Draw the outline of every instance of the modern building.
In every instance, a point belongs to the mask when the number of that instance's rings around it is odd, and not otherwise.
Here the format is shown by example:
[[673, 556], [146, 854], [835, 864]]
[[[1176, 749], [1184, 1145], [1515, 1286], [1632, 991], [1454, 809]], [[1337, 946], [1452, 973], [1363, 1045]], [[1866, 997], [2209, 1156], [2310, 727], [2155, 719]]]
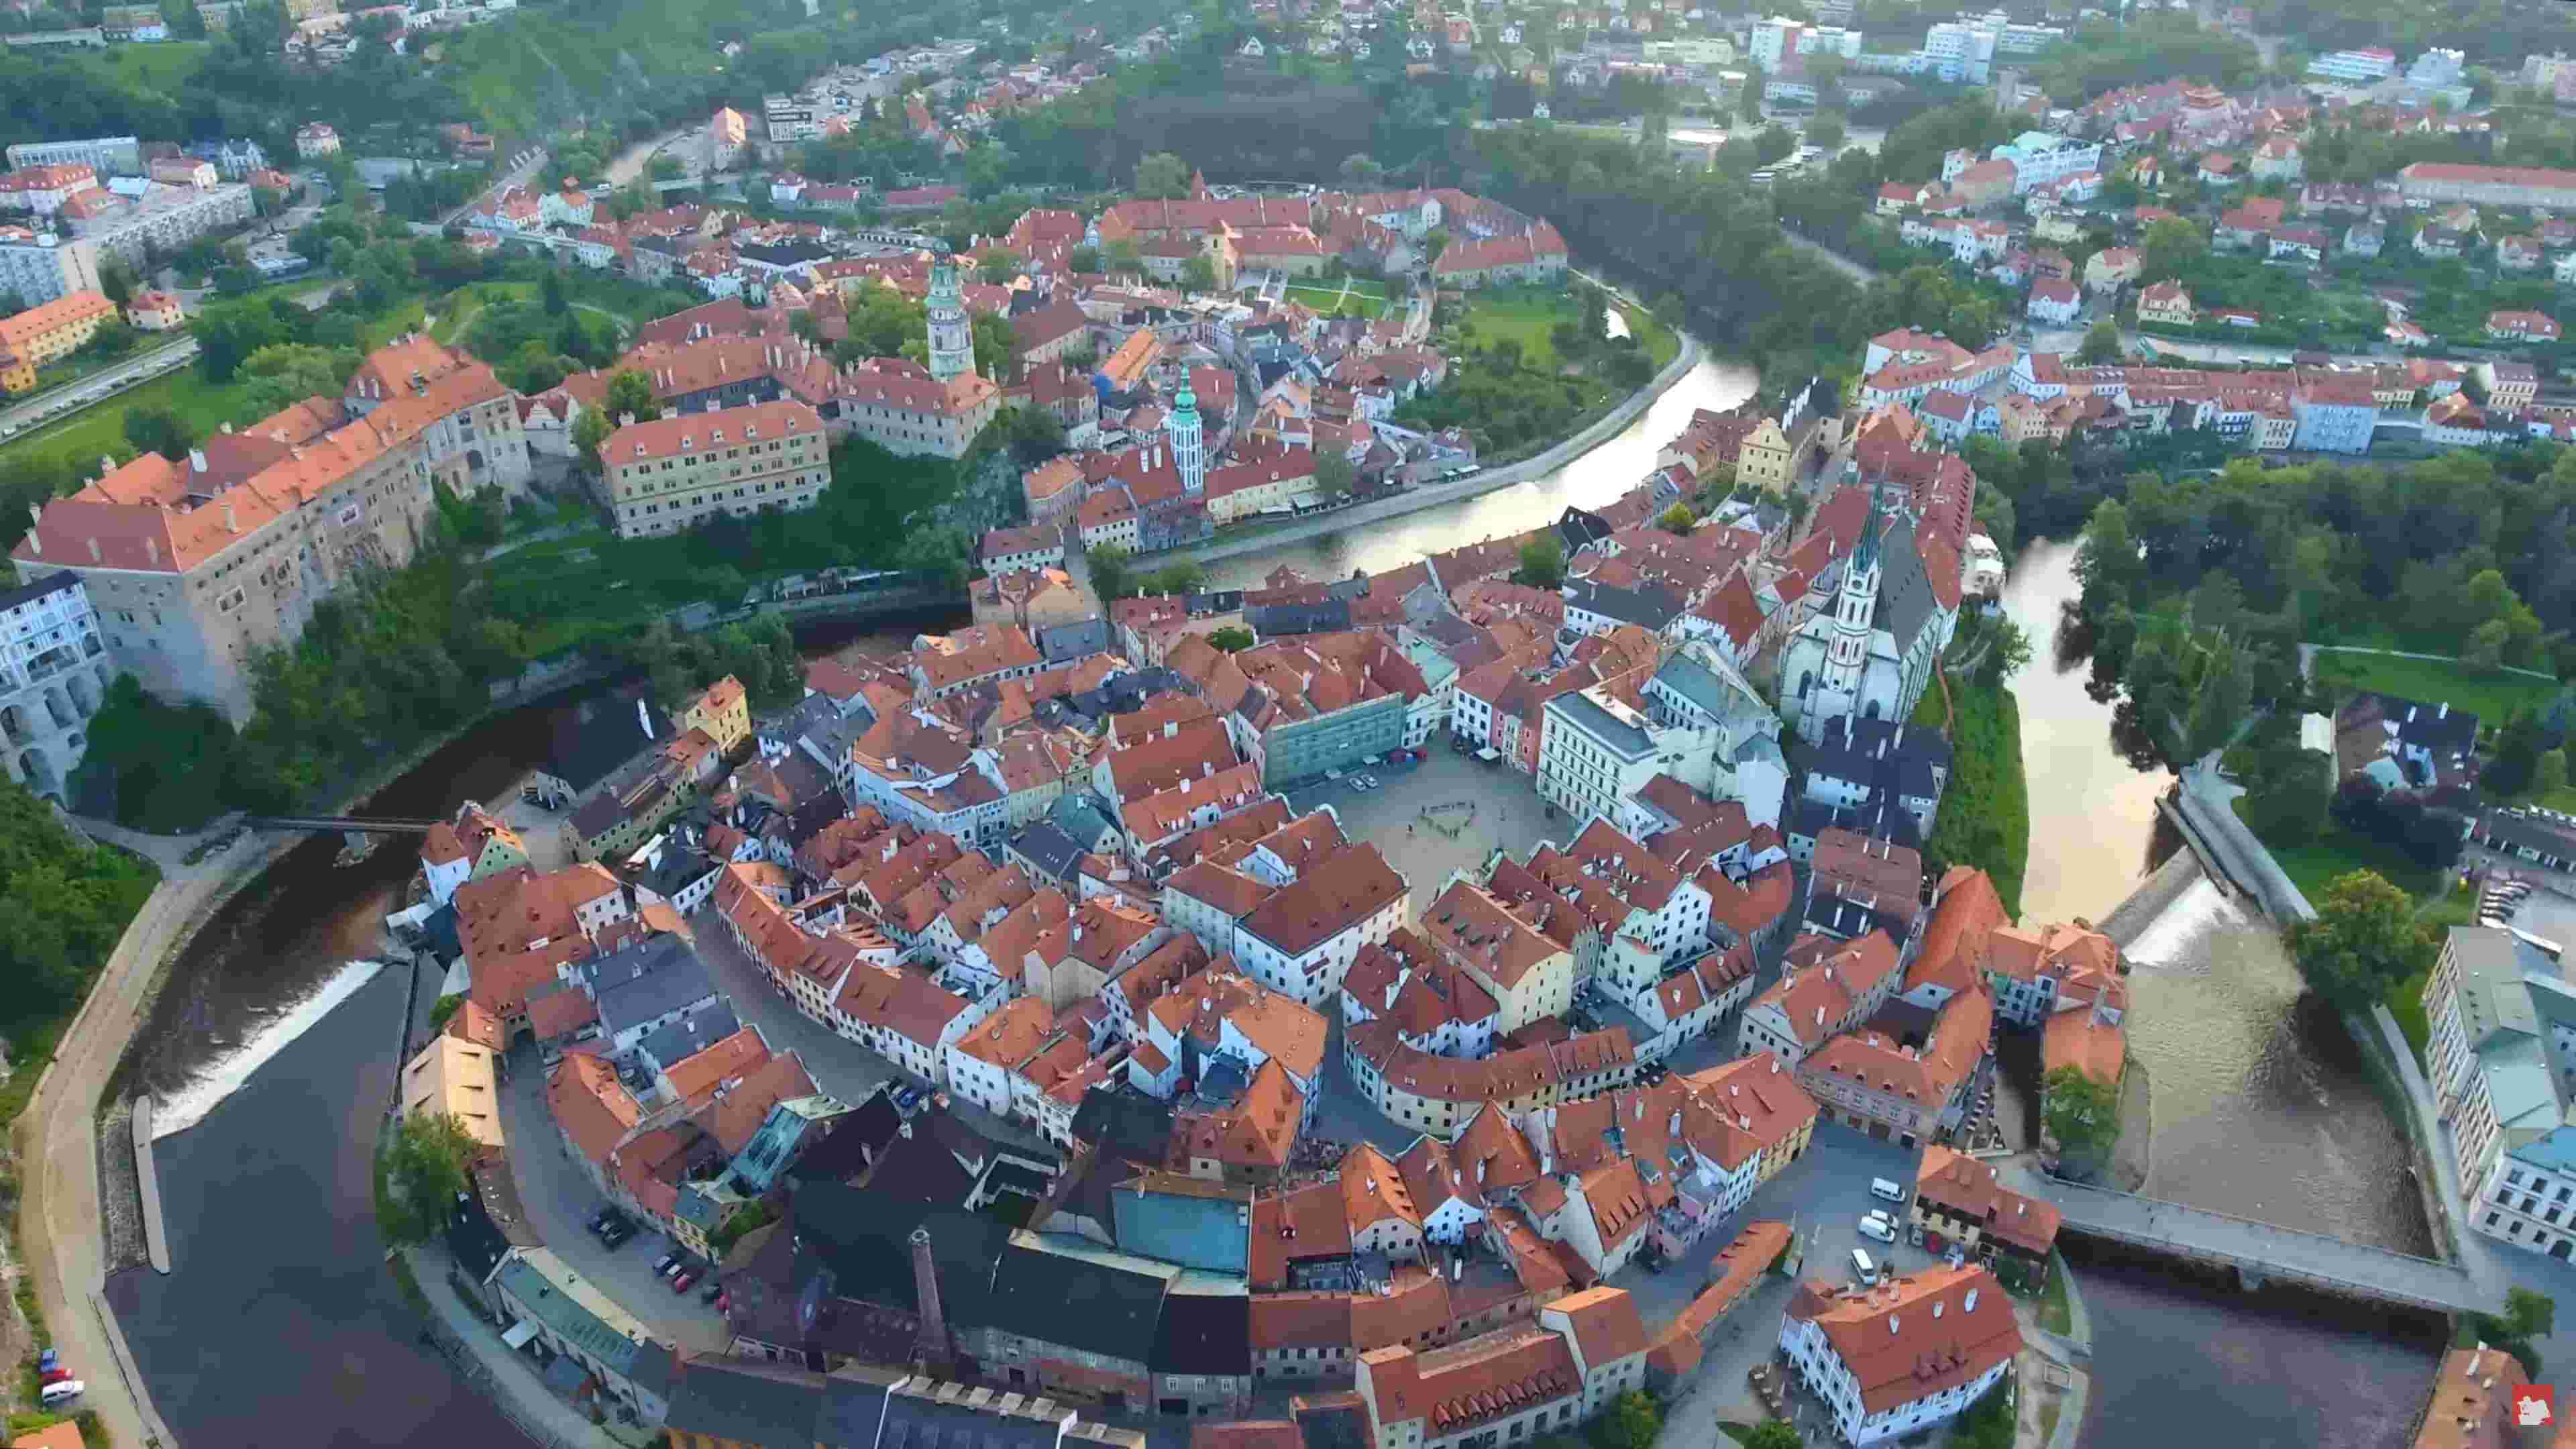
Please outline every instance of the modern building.
[[2406, 201], [2436, 203], [2467, 202], [2483, 206], [2530, 208], [2554, 211], [2576, 209], [2576, 171], [2558, 169], [2445, 162], [2416, 162], [2399, 169], [2398, 187]]
[[769, 511], [792, 512], [810, 508], [830, 481], [829, 456], [822, 420], [812, 408], [792, 400], [626, 423], [601, 443], [601, 479], [622, 538], [679, 533], [708, 518], [723, 515], [745, 518]]
[[56, 233], [31, 234], [21, 229], [0, 230], [0, 291], [13, 291], [32, 305], [78, 292], [101, 290], [100, 247], [94, 239], [66, 238]]
[[99, 707], [118, 670], [101, 642], [99, 624], [80, 578], [66, 571], [57, 571], [0, 594], [0, 763], [7, 777], [39, 796], [67, 803], [66, 784], [85, 753], [86, 721]]
[[5, 156], [11, 169], [51, 165], [88, 165], [100, 174], [140, 175], [144, 168], [141, 142], [137, 136], [114, 136], [50, 142], [23, 142], [7, 146]]
[[2308, 74], [2317, 78], [2356, 84], [2365, 84], [2388, 79], [2396, 75], [2396, 57], [2393, 51], [2380, 47], [2332, 51], [2315, 57], [2308, 66]]
[[492, 1285], [509, 1324], [502, 1341], [514, 1351], [536, 1342], [598, 1384], [603, 1396], [631, 1411], [638, 1423], [651, 1428], [662, 1424], [678, 1368], [678, 1357], [609, 1294], [568, 1266], [550, 1248], [517, 1248], [498, 1270]]
[[2510, 928], [2451, 927], [2423, 996], [2430, 1034], [2426, 1055], [2438, 1113], [2450, 1125], [2458, 1177], [2471, 1225], [2490, 1236], [2562, 1259], [2576, 1256], [2576, 1119], [2569, 1116], [2576, 1093], [2576, 989], [2566, 982], [2555, 954]]

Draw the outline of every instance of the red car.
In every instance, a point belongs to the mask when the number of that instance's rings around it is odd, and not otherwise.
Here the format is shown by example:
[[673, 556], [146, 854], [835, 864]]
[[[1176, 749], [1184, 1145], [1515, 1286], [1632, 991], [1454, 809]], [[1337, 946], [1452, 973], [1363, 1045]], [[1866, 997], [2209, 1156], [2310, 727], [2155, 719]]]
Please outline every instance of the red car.
[[677, 1275], [671, 1282], [671, 1289], [675, 1295], [684, 1294], [696, 1280], [694, 1274], [684, 1272]]

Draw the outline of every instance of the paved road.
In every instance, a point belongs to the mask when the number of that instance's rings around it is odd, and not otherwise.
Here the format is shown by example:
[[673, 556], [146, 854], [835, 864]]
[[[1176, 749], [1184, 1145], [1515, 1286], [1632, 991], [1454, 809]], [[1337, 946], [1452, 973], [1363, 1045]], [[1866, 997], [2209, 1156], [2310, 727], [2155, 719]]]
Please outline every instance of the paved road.
[[643, 1232], [617, 1250], [608, 1250], [584, 1225], [607, 1204], [565, 1145], [546, 1103], [546, 1073], [532, 1047], [522, 1044], [509, 1055], [509, 1077], [502, 1089], [502, 1122], [513, 1180], [530, 1226], [567, 1264], [602, 1288], [664, 1340], [689, 1352], [721, 1352], [731, 1339], [713, 1306], [700, 1303], [697, 1288], [676, 1296], [653, 1272], [653, 1263], [676, 1246], [661, 1233]]
[[20, 1247], [54, 1344], [90, 1385], [84, 1405], [98, 1414], [116, 1443], [175, 1445], [98, 1296], [104, 1282], [96, 1111], [103, 1091], [138, 1026], [155, 972], [175, 942], [241, 872], [249, 871], [276, 842], [249, 835], [193, 866], [182, 863], [173, 843], [83, 824], [84, 829], [149, 848], [165, 875], [115, 948], [15, 1127], [22, 1191], [18, 1224]]
[[[184, 337], [137, 353], [113, 367], [27, 399], [0, 410], [0, 429], [15, 428], [24, 433], [43, 415], [46, 406], [81, 394], [118, 392], [148, 380], [195, 357], [198, 346], [192, 338]], [[56, 423], [81, 412], [87, 403], [55, 416]]]

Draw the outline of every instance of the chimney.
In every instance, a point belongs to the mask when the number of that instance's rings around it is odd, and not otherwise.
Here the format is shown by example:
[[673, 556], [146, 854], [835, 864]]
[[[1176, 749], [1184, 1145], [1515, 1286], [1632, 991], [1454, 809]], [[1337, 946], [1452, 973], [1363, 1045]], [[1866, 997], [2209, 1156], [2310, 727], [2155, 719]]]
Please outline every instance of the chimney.
[[915, 1227], [909, 1238], [914, 1273], [919, 1322], [916, 1343], [916, 1353], [926, 1367], [936, 1371], [944, 1370], [951, 1364], [953, 1357], [932, 1254], [932, 1238], [925, 1227]]

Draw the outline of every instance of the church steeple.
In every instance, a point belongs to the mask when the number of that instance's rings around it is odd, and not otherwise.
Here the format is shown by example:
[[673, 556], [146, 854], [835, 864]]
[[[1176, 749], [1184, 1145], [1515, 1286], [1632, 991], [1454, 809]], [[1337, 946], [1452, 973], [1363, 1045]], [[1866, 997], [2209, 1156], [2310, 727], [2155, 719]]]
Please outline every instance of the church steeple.
[[1166, 433], [1171, 445], [1173, 461], [1182, 481], [1185, 494], [1197, 497], [1203, 490], [1205, 464], [1203, 442], [1202, 420], [1197, 410], [1194, 393], [1184, 378], [1175, 395], [1171, 412], [1166, 422]]
[[956, 265], [953, 259], [943, 254], [933, 262], [926, 308], [929, 371], [943, 383], [972, 370], [974, 359], [972, 329], [963, 301]]
[[1873, 483], [1869, 507], [1860, 537], [1847, 561], [1821, 685], [1836, 698], [1857, 699], [1869, 654], [1880, 584], [1880, 538], [1885, 525], [1880, 484]]

